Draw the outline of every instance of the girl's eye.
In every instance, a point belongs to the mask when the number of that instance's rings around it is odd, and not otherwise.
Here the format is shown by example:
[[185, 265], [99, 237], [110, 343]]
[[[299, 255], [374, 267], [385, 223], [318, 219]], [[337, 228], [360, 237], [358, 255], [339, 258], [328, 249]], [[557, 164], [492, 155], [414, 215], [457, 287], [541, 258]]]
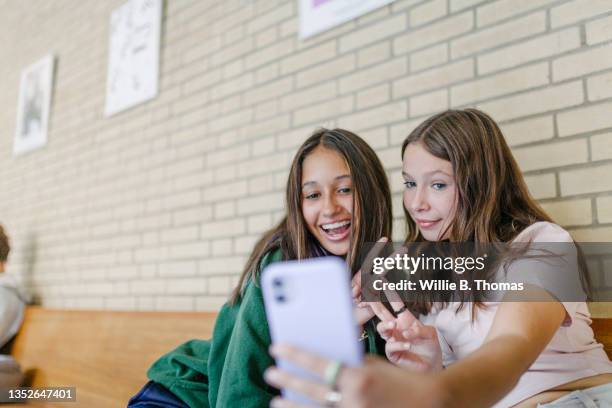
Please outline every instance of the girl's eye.
[[446, 186], [446, 184], [442, 183], [435, 183], [431, 186], [436, 190], [441, 190], [445, 188]]
[[339, 193], [346, 194], [350, 193], [352, 191], [351, 188], [347, 187], [343, 187], [345, 188], [340, 188], [338, 191]]
[[416, 187], [416, 183], [412, 181], [405, 181], [404, 184], [406, 188], [412, 188]]
[[305, 198], [309, 200], [312, 200], [318, 198], [320, 194], [318, 193], [311, 193], [305, 196]]

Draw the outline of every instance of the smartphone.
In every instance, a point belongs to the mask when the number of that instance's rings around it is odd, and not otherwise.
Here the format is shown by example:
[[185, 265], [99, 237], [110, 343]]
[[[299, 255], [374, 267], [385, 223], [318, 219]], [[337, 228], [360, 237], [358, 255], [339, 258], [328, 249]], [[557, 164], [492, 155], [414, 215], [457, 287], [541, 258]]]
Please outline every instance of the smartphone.
[[[298, 261], [277, 262], [268, 266], [262, 273], [261, 282], [265, 305], [272, 341], [276, 343], [285, 343], [322, 356], [342, 362], [345, 366], [360, 366], [363, 360], [363, 348], [359, 341], [359, 330], [355, 319], [350, 284], [350, 273], [345, 262], [337, 257], [324, 257]], [[284, 370], [305, 378], [322, 381], [318, 377], [286, 361], [280, 360], [276, 364]], [[307, 398], [289, 390], [282, 390], [283, 397], [299, 403], [314, 404]]]

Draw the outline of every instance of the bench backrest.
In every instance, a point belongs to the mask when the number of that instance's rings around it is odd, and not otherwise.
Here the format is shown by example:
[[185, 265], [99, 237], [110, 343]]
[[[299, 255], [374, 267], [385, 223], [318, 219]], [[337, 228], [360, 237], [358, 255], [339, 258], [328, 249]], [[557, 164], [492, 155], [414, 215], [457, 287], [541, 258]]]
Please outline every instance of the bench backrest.
[[191, 338], [210, 339], [216, 313], [148, 312], [80, 311], [52, 310], [38, 307], [28, 307], [22, 329], [14, 343], [12, 353], [21, 364], [24, 370], [35, 369], [32, 386], [75, 386], [77, 390], [77, 407], [125, 407], [127, 402], [146, 382], [146, 370], [158, 357]]
[[[217, 313], [149, 312], [76, 311], [53, 310], [30, 306], [26, 313], [24, 325], [13, 346], [13, 353], [25, 370], [34, 369], [33, 387], [54, 386], [75, 386], [77, 390], [77, 407], [124, 407], [130, 397], [134, 395], [146, 381], [146, 370], [160, 356], [185, 341], [194, 338], [210, 338]], [[604, 319], [593, 319], [593, 328], [599, 341], [603, 343], [608, 354], [612, 359], [612, 318]]]

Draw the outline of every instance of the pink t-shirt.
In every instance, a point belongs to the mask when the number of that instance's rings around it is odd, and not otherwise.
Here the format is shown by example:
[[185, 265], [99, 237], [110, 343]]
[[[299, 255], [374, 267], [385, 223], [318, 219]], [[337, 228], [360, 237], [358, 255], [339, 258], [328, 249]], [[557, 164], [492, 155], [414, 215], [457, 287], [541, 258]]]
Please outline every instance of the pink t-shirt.
[[[537, 359], [521, 377], [515, 388], [494, 406], [494, 408], [510, 407], [525, 399], [544, 391], [575, 380], [604, 373], [612, 373], [612, 365], [601, 345], [594, 338], [594, 334], [590, 326], [591, 322], [589, 311], [586, 302], [561, 302], [567, 311], [567, 318]], [[443, 354], [443, 361], [446, 366], [467, 356], [481, 346], [492, 325], [499, 303], [487, 301], [486, 308], [478, 308], [474, 322], [471, 318], [472, 310], [471, 304], [457, 312], [458, 303], [452, 303], [442, 310], [438, 304], [434, 306], [431, 313], [419, 319], [425, 324], [435, 326], [438, 332]], [[517, 236], [514, 241], [551, 242], [573, 242], [570, 234], [558, 225], [546, 222], [538, 222], [528, 227]]]

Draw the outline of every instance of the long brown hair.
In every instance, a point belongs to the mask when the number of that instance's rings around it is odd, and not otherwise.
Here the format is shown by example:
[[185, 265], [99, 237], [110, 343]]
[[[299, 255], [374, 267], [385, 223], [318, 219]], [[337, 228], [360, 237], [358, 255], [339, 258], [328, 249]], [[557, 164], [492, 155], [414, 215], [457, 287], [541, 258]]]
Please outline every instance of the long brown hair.
[[[494, 245], [512, 241], [521, 231], [537, 221], [553, 221], [530, 195], [522, 174], [500, 129], [494, 120], [485, 113], [476, 109], [450, 110], [434, 115], [419, 125], [403, 142], [401, 152], [403, 157], [407, 146], [412, 143], [420, 143], [431, 155], [451, 162], [457, 187], [457, 202], [454, 220], [441, 235], [448, 235], [450, 242], [469, 242]], [[404, 206], [407, 234], [404, 244], [425, 241], [416, 225]], [[433, 303], [430, 295], [424, 294], [409, 305], [417, 313], [428, 314]], [[483, 307], [482, 299], [459, 293], [460, 301], [459, 311], [467, 302], [473, 302], [472, 319], [477, 308]], [[588, 294], [590, 284], [582, 253], [577, 245], [582, 284]], [[525, 252], [520, 248], [505, 253], [505, 260], [518, 258]]]
[[261, 259], [273, 250], [280, 249], [283, 260], [312, 258], [321, 254], [320, 245], [308, 230], [302, 214], [302, 169], [305, 158], [316, 148], [321, 146], [339, 153], [345, 161], [349, 170], [353, 185], [353, 210], [351, 223], [350, 244], [346, 260], [353, 274], [357, 271], [367, 242], [373, 242], [383, 236], [390, 237], [392, 232], [392, 219], [391, 196], [387, 176], [381, 163], [373, 149], [361, 138], [348, 130], [338, 129], [329, 130], [324, 128], [318, 130], [303, 143], [296, 153], [289, 173], [286, 190], [286, 214], [277, 226], [266, 232], [256, 244], [246, 264], [239, 281], [230, 298], [231, 303], [238, 301], [245, 286], [250, 279], [258, 276]]

